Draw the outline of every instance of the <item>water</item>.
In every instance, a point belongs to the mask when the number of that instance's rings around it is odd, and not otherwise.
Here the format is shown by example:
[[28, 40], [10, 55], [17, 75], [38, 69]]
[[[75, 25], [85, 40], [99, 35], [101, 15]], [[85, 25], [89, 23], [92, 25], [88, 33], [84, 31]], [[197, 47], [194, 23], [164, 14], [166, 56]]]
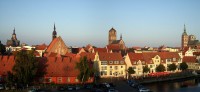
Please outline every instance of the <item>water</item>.
[[189, 79], [181, 80], [173, 81], [163, 82], [155, 83], [145, 84], [143, 85], [150, 89], [154, 92], [200, 92], [200, 78], [196, 79]]

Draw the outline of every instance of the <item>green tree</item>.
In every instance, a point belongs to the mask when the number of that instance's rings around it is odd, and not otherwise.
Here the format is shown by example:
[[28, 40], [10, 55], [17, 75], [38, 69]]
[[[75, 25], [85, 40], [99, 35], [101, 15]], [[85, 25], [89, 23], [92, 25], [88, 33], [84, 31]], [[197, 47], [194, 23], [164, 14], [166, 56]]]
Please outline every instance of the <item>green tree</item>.
[[77, 68], [80, 72], [78, 76], [79, 82], [80, 80], [82, 84], [83, 83], [87, 81], [88, 81], [89, 77], [93, 76], [93, 69], [94, 71], [93, 67], [91, 70], [91, 66], [90, 68], [89, 63], [86, 56], [80, 58], [80, 62], [78, 63], [76, 63], [76, 70]]
[[14, 75], [9, 71], [8, 70], [7, 75], [5, 79], [7, 85], [13, 85], [15, 81]]
[[189, 67], [188, 66], [186, 62], [182, 62], [181, 64], [180, 62], [180, 68], [181, 70], [185, 70]]
[[128, 73], [129, 78], [130, 76], [130, 75], [135, 73], [135, 70], [131, 67], [129, 67], [127, 71]]
[[166, 70], [164, 65], [162, 64], [158, 65], [156, 68], [156, 72], [164, 72]]
[[6, 50], [5, 46], [0, 42], [0, 55], [3, 54], [1, 55], [5, 54]]
[[23, 84], [30, 84], [34, 79], [36, 75], [36, 73], [38, 69], [38, 62], [37, 62], [35, 57], [34, 55], [34, 51], [27, 51], [23, 50], [19, 52], [18, 52], [16, 56], [16, 59], [15, 64], [12, 70], [13, 70], [13, 74], [16, 79], [17, 82]]
[[147, 67], [149, 66], [145, 65], [143, 68], [143, 73], [148, 73], [150, 70], [151, 69]]
[[173, 63], [169, 65], [168, 68], [169, 71], [175, 71], [177, 67], [175, 63]]

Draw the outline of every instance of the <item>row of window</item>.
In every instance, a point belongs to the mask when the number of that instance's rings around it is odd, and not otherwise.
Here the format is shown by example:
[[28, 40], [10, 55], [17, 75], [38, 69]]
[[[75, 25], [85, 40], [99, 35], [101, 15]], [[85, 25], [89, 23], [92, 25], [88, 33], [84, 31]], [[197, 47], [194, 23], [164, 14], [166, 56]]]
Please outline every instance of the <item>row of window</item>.
[[[110, 71], [109, 75], [115, 75], [113, 76], [123, 75], [125, 73], [123, 71], [119, 72], [116, 72]], [[107, 75], [107, 71], [101, 71], [101, 77], [103, 75]]]
[[[52, 78], [50, 77], [48, 78], [45, 79], [47, 80], [40, 80], [43, 81], [51, 83], [52, 82]], [[58, 83], [62, 83], [63, 82], [63, 78], [62, 77], [58, 77], [57, 80]], [[66, 82], [71, 82], [70, 78], [69, 76], [66, 80]], [[79, 82], [79, 81], [76, 77], [75, 82]]]
[[[124, 64], [124, 61], [110, 61], [109, 60], [109, 64]], [[107, 61], [101, 61], [101, 65], [107, 65], [108, 63]]]
[[[122, 66], [110, 66], [110, 69], [113, 69], [114, 67], [114, 70], [118, 70], [118, 67], [125, 68]], [[101, 70], [104, 70], [102, 71], [107, 70], [107, 66], [101, 66]]]

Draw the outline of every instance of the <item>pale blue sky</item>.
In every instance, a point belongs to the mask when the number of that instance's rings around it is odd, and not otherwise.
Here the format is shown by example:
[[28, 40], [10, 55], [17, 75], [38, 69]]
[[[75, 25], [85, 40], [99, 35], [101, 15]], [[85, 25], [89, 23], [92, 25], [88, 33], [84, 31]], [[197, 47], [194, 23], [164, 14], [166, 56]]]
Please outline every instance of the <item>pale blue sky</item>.
[[0, 0], [0, 40], [5, 44], [7, 39], [10, 39], [14, 26], [16, 30], [17, 37], [22, 43], [26, 43], [30, 45], [40, 44], [44, 43], [49, 44], [52, 38], [53, 24], [56, 22], [57, 34], [62, 37], [65, 42], [68, 46], [84, 46], [90, 44], [100, 47], [104, 47], [108, 42], [108, 31], [113, 27], [117, 30], [118, 38], [122, 32], [123, 39], [128, 47], [135, 46], [150, 46], [157, 47], [161, 45], [172, 46], [176, 47], [181, 45], [181, 35], [183, 31], [184, 22], [186, 25], [188, 35], [189, 34], [194, 34], [200, 40], [200, 0]]

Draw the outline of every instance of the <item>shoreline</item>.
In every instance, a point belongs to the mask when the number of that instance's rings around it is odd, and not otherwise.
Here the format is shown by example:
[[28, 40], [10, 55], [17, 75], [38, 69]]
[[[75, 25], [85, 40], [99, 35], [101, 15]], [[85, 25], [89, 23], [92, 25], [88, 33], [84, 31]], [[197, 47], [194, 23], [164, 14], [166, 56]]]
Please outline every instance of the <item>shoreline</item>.
[[144, 80], [146, 79], [142, 80], [136, 80], [141, 84], [143, 84], [156, 83], [170, 81], [175, 81], [184, 80], [191, 79], [200, 78], [200, 75], [190, 75], [186, 76], [174, 77], [169, 78], [171, 77], [165, 78], [158, 78], [160, 77], [149, 80]]

